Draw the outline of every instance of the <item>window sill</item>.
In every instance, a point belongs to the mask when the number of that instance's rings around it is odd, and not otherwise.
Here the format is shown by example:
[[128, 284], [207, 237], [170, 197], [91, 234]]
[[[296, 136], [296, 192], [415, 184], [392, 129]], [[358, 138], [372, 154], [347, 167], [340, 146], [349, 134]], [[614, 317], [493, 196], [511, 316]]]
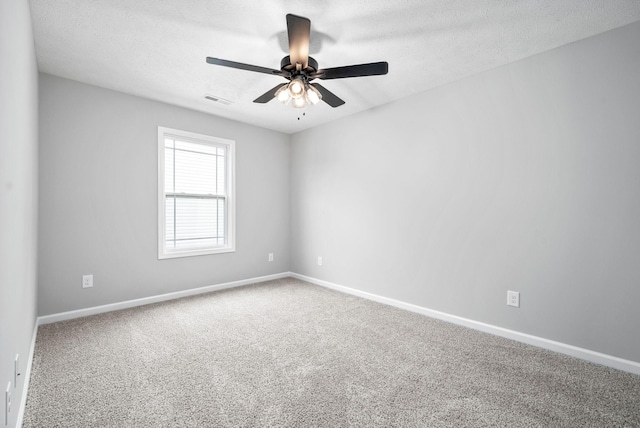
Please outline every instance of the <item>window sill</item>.
[[192, 250], [172, 251], [165, 251], [158, 254], [158, 260], [166, 259], [186, 257], [208, 255], [227, 253], [235, 252], [235, 247], [219, 247], [221, 248], [209, 249]]

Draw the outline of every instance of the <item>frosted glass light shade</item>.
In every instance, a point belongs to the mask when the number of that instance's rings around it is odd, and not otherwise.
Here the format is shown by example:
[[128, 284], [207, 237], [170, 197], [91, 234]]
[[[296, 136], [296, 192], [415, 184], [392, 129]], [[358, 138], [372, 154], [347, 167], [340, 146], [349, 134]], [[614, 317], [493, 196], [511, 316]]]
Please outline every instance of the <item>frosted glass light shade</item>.
[[305, 99], [305, 97], [300, 97], [296, 98], [293, 98], [292, 103], [292, 105], [294, 108], [303, 109], [305, 108], [307, 103]]
[[303, 97], [305, 90], [304, 86], [304, 82], [300, 79], [294, 79], [289, 83], [288, 87], [288, 91], [290, 96], [295, 99]]
[[314, 105], [318, 103], [322, 98], [322, 96], [320, 92], [314, 87], [310, 85], [307, 85], [306, 90], [306, 97], [308, 102], [312, 105]]
[[289, 101], [291, 97], [290, 97], [288, 89], [288, 85], [284, 85], [279, 89], [278, 90], [275, 95], [277, 99], [286, 105]]

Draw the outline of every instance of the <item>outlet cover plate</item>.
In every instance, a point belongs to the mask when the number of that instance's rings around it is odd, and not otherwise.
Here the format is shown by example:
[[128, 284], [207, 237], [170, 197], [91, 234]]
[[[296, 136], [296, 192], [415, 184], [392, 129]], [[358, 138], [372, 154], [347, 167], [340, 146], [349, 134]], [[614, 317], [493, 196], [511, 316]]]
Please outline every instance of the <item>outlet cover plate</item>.
[[93, 275], [83, 275], [82, 278], [82, 288], [89, 288], [93, 287]]
[[507, 294], [507, 305], [510, 306], [516, 307], [520, 307], [520, 299], [519, 292], [513, 291], [508, 291]]
[[5, 393], [5, 425], [8, 425], [9, 421], [9, 415], [11, 411], [11, 382], [8, 382], [8, 384]]

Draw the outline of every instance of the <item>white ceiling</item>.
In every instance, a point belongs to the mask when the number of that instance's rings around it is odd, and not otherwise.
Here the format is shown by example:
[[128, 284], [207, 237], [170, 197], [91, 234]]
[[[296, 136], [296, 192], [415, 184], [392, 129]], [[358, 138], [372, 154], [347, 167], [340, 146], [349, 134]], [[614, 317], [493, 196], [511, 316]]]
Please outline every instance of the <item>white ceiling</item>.
[[[640, 20], [640, 0], [355, 0], [300, 0], [294, 1], [216, 0], [31, 0], [37, 57], [40, 71], [94, 85], [173, 104], [287, 133], [292, 133], [340, 118], [581, 39]], [[278, 69], [281, 58], [288, 54], [285, 16], [289, 12], [311, 19], [311, 54], [323, 68], [379, 61], [389, 62], [389, 75], [325, 81], [321, 84], [347, 102], [335, 109], [322, 102], [301, 112], [274, 100], [266, 104], [255, 104], [251, 101], [284, 80], [280, 77], [210, 65], [204, 59], [209, 56]], [[206, 93], [233, 101], [229, 106], [205, 100]]]

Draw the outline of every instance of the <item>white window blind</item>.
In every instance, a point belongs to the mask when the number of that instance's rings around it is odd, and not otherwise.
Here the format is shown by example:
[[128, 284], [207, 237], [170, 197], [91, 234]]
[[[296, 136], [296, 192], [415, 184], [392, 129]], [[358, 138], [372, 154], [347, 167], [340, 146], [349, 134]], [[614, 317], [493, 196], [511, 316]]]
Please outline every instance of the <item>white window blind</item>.
[[234, 142], [213, 137], [159, 127], [159, 207], [159, 258], [177, 257], [234, 251], [233, 211], [233, 176]]

